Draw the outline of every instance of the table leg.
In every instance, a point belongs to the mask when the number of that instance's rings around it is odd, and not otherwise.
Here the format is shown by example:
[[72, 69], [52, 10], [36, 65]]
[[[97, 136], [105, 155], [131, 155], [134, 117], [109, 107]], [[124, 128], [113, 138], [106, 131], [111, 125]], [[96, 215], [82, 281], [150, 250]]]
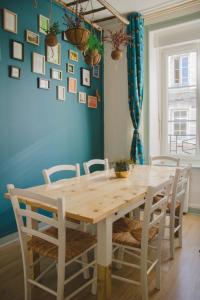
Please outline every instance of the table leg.
[[97, 299], [100, 300], [111, 300], [111, 274], [112, 252], [112, 223], [111, 219], [107, 218], [97, 224], [97, 264], [98, 280]]

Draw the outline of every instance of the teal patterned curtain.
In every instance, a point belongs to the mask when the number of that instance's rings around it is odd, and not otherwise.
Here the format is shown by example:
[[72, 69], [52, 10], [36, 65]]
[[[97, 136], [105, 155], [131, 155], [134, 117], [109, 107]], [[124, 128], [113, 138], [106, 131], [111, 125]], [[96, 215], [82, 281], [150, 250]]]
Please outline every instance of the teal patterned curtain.
[[132, 37], [132, 43], [128, 45], [127, 51], [128, 65], [128, 78], [129, 100], [129, 108], [132, 121], [134, 129], [132, 142], [131, 149], [131, 157], [135, 162], [139, 162], [140, 164], [144, 164], [143, 146], [140, 137], [139, 131], [141, 115], [143, 98], [144, 64], [144, 21], [140, 13], [134, 13], [128, 16], [128, 18], [130, 23], [127, 28], [127, 34]]

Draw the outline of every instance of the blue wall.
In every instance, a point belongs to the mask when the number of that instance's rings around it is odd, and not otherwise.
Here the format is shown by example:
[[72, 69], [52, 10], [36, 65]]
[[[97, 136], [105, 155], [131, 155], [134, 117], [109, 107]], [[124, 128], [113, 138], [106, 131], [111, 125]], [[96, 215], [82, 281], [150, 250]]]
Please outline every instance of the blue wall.
[[[1, 8], [6, 8], [18, 14], [18, 34], [9, 33], [0, 28], [0, 146], [0, 237], [10, 233], [16, 231], [15, 223], [10, 202], [3, 198], [7, 183], [12, 183], [19, 187], [27, 187], [44, 183], [41, 173], [43, 168], [47, 168], [53, 165], [63, 163], [81, 163], [95, 157], [103, 157], [103, 105], [102, 100], [98, 105], [98, 109], [90, 109], [84, 104], [78, 104], [77, 95], [66, 93], [66, 102], [60, 102], [56, 100], [56, 85], [63, 85], [67, 87], [67, 78], [70, 74], [66, 73], [66, 64], [68, 61], [68, 49], [75, 49], [72, 45], [61, 40], [60, 36], [62, 59], [61, 66], [54, 65], [46, 62], [46, 75], [40, 77], [50, 78], [50, 68], [62, 69], [63, 73], [63, 82], [51, 80], [51, 86], [50, 90], [42, 90], [37, 88], [37, 78], [41, 76], [31, 72], [31, 56], [32, 52], [37, 52], [41, 54], [45, 54], [44, 34], [40, 34], [40, 47], [26, 43], [24, 37], [24, 31], [28, 29], [34, 32], [38, 33], [38, 14], [49, 16], [49, 1], [39, 0], [37, 10], [32, 7], [33, 0], [22, 0], [18, 1], [14, 0], [1, 0]], [[75, 76], [78, 80], [78, 91], [84, 91], [90, 95], [94, 95], [97, 88], [103, 98], [103, 85], [102, 71], [99, 79], [92, 78], [92, 84], [91, 88], [85, 88], [80, 86], [80, 67], [88, 67], [84, 62], [81, 54], [79, 51], [79, 63], [72, 62], [75, 66]], [[11, 59], [9, 53], [9, 39], [14, 39], [23, 42], [25, 51], [24, 62]], [[21, 80], [12, 79], [8, 77], [8, 65], [20, 66], [22, 72], [22, 76]], [[63, 9], [54, 4], [53, 11], [54, 21], [59, 20], [61, 26], [64, 31], [63, 18]], [[2, 24], [2, 12], [0, 18]]]

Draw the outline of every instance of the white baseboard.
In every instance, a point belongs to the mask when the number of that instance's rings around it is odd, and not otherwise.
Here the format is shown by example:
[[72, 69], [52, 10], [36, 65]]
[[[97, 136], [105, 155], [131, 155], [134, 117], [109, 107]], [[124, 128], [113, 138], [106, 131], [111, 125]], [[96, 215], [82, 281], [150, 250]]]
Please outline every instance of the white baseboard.
[[10, 244], [11, 243], [12, 243], [18, 240], [18, 233], [16, 232], [11, 234], [10, 234], [4, 237], [0, 238], [0, 247], [6, 246]]

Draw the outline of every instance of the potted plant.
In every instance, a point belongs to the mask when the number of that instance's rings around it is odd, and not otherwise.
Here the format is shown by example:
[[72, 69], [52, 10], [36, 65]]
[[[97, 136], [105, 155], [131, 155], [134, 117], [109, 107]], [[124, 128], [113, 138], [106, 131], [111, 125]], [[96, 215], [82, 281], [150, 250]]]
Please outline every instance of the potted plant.
[[113, 50], [111, 54], [111, 56], [113, 60], [117, 60], [121, 59], [122, 55], [122, 51], [124, 46], [127, 46], [131, 41], [132, 39], [129, 35], [128, 37], [127, 33], [123, 31], [125, 30], [122, 28], [118, 31], [113, 32], [112, 30], [107, 30], [108, 35], [104, 37], [103, 41], [110, 43], [112, 46]]
[[115, 173], [118, 179], [119, 178], [127, 178], [129, 174], [129, 165], [126, 161], [120, 160], [122, 161], [117, 161], [115, 164]]
[[89, 65], [94, 65], [99, 64], [101, 60], [101, 56], [103, 52], [103, 45], [102, 43], [96, 35], [97, 34], [95, 34], [91, 32], [89, 37], [87, 45], [87, 49], [85, 53], [84, 52], [84, 56], [85, 62]]
[[76, 1], [75, 16], [73, 15], [68, 15], [65, 11], [64, 16], [66, 22], [68, 22], [64, 24], [67, 25], [68, 29], [65, 32], [66, 37], [70, 43], [76, 46], [80, 51], [84, 50], [87, 44], [90, 33], [90, 31], [82, 26], [84, 19], [83, 11], [82, 6], [79, 10], [79, 1]]
[[46, 41], [46, 45], [51, 46], [49, 47], [53, 47], [57, 45], [58, 43], [57, 36], [61, 31], [59, 29], [59, 24], [58, 22], [54, 22], [52, 26], [51, 25], [47, 32], [46, 40], [44, 41]]

